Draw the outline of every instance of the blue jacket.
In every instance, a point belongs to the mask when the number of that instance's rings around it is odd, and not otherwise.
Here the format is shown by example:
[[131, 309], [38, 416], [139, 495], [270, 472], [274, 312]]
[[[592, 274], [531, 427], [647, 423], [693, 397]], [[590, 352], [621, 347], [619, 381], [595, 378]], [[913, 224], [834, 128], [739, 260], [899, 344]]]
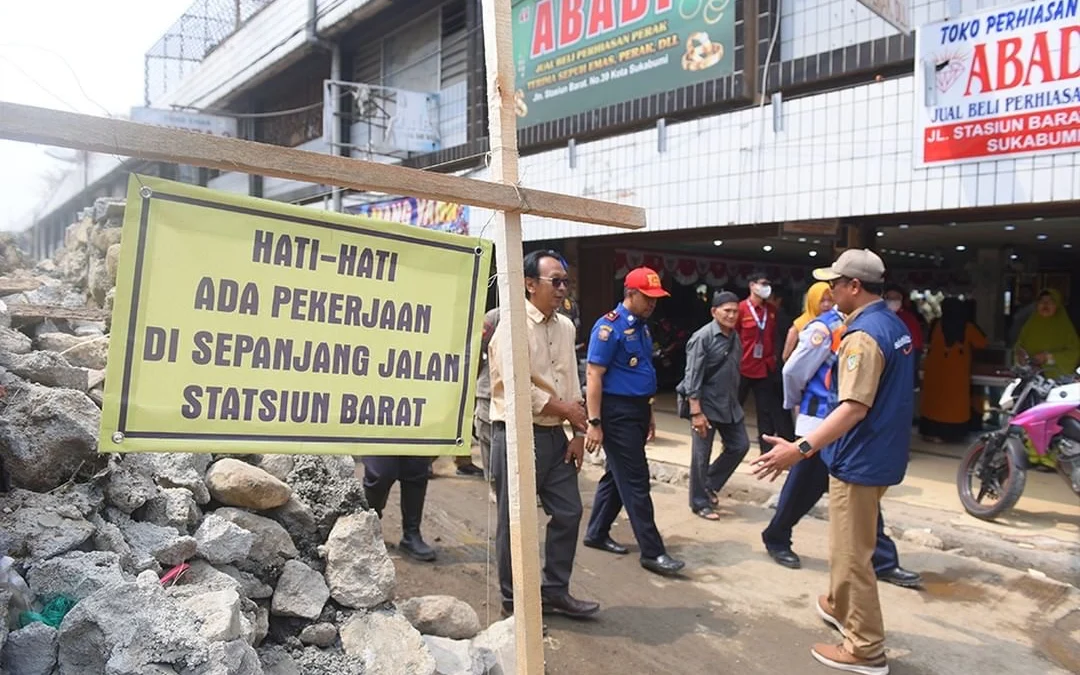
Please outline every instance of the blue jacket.
[[823, 419], [836, 407], [836, 390], [833, 386], [834, 371], [841, 338], [845, 331], [844, 320], [839, 311], [834, 308], [813, 320], [809, 325], [820, 323], [824, 325], [831, 337], [830, 354], [808, 382], [799, 409], [800, 414]]
[[[905, 475], [909, 457], [911, 429], [914, 407], [913, 377], [914, 357], [911, 336], [902, 321], [882, 302], [876, 302], [862, 310], [847, 327], [845, 338], [857, 332], [864, 332], [876, 342], [884, 357], [884, 367], [875, 399], [864, 420], [835, 442], [821, 450], [822, 458], [832, 475], [848, 483], [872, 486], [889, 486], [899, 484]], [[837, 392], [838, 364], [833, 364], [832, 392]]]

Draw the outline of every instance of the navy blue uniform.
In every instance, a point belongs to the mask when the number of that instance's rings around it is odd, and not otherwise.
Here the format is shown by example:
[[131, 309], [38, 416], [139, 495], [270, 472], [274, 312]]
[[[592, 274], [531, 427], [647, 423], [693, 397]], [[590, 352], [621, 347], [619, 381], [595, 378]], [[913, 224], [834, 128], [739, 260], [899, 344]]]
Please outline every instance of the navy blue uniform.
[[590, 541], [604, 541], [609, 535], [611, 525], [624, 505], [640, 549], [641, 557], [653, 559], [665, 554], [664, 544], [655, 524], [647, 462], [644, 448], [651, 415], [651, 399], [656, 391], [656, 376], [652, 361], [652, 339], [645, 322], [632, 314], [621, 304], [596, 322], [591, 333], [588, 349], [588, 363], [604, 367], [601, 419], [607, 468], [598, 485], [586, 536]]

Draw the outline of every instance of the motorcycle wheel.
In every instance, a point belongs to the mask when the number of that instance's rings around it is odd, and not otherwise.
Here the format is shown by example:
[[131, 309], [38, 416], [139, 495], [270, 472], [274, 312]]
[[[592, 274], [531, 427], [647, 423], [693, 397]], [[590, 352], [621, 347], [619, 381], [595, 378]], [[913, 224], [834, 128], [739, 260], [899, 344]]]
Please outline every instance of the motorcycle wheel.
[[[1026, 484], [1026, 467], [1017, 465], [1004, 443], [994, 443], [992, 438], [981, 438], [972, 445], [961, 462], [957, 474], [957, 488], [961, 503], [970, 515], [985, 520], [991, 520], [1014, 506], [1020, 498]], [[994, 453], [983, 462], [984, 452]]]

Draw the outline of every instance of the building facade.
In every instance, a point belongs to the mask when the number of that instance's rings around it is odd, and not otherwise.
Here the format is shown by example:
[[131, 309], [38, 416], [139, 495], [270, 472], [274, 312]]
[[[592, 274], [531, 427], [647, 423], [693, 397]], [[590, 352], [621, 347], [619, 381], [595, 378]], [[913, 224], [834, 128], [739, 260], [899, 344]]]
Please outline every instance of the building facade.
[[[513, 6], [522, 186], [640, 205], [648, 211], [648, 231], [635, 233], [525, 216], [526, 245], [556, 247], [574, 266], [584, 325], [606, 310], [619, 294], [620, 276], [633, 263], [650, 262], [689, 308], [700, 286], [741, 288], [750, 269], [763, 266], [787, 288], [788, 302], [799, 304], [809, 269], [848, 245], [870, 246], [882, 253], [895, 279], [910, 287], [975, 297], [979, 322], [991, 336], [1003, 336], [1018, 289], [1057, 287], [1076, 309], [1073, 244], [1080, 246], [1080, 35], [1077, 0], [1008, 4], [991, 0], [912, 0], [885, 4], [914, 28], [907, 35], [855, 0], [522, 0]], [[487, 179], [486, 90], [480, 0], [266, 0], [237, 22], [233, 31], [162, 83], [148, 86], [148, 106], [235, 115], [244, 138]], [[338, 193], [327, 187], [240, 174], [157, 166], [158, 171], [218, 188], [326, 208], [368, 213], [490, 238], [491, 212], [454, 205], [393, 201], [393, 196]], [[128, 165], [91, 184], [116, 190]], [[60, 204], [35, 227], [62, 221]], [[86, 189], [64, 202], [86, 204]]]

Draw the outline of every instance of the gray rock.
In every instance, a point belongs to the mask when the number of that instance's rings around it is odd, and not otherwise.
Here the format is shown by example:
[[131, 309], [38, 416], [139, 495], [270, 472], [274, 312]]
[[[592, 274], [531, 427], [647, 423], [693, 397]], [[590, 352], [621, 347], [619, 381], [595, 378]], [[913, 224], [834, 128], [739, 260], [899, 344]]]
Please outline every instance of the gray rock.
[[252, 599], [263, 599], [272, 597], [274, 589], [261, 581], [251, 573], [240, 570], [231, 565], [221, 565], [216, 569], [228, 575], [238, 582], [242, 596]]
[[128, 580], [121, 569], [120, 558], [116, 553], [99, 551], [85, 552], [73, 551], [56, 557], [36, 563], [30, 567], [27, 581], [36, 596], [48, 598], [57, 595], [64, 595], [79, 601], [104, 588], [121, 584]]
[[194, 612], [202, 621], [199, 633], [210, 642], [236, 640], [242, 636], [240, 597], [236, 591], [227, 589], [203, 593], [182, 599], [180, 603]]
[[258, 650], [258, 654], [262, 665], [264, 675], [302, 675], [302, 674], [296, 663], [290, 655], [282, 647], [271, 647]]
[[138, 517], [142, 520], [164, 527], [171, 527], [181, 534], [189, 534], [198, 525], [202, 515], [191, 492], [186, 488], [157, 488], [157, 493], [147, 501]]
[[513, 616], [492, 624], [478, 635], [472, 642], [473, 649], [479, 652], [479, 656], [485, 663], [492, 662], [487, 671], [488, 675], [511, 675], [516, 672], [515, 626]]
[[495, 657], [490, 651], [474, 649], [469, 640], [456, 640], [435, 636], [425, 635], [423, 639], [436, 662], [436, 669], [437, 675], [485, 675], [495, 664]]
[[206, 473], [205, 480], [212, 496], [224, 505], [260, 510], [276, 508], [285, 504], [293, 493], [288, 485], [261, 469], [239, 460], [230, 458], [224, 458], [214, 463]]
[[148, 465], [148, 470], [161, 488], [186, 488], [192, 493], [198, 505], [204, 505], [210, 501], [210, 494], [203, 478], [211, 459], [209, 455], [193, 453], [148, 453], [138, 457]]
[[310, 646], [300, 651], [294, 651], [292, 655], [301, 673], [305, 675], [328, 675], [364, 673], [364, 658], [356, 656], [350, 656], [335, 650], [326, 650]]
[[0, 586], [0, 650], [1, 652], [6, 642], [9, 631], [8, 621], [6, 619], [9, 615], [9, 610], [12, 599], [12, 592]]
[[157, 495], [159, 488], [140, 462], [132, 460], [129, 456], [124, 459], [111, 462], [109, 474], [104, 490], [107, 503], [128, 514], [143, 506], [149, 500]]
[[213, 513], [238, 526], [253, 533], [255, 540], [249, 553], [249, 559], [268, 565], [282, 562], [286, 559], [297, 558], [298, 552], [287, 531], [278, 523], [268, 518], [239, 509], [228, 507], [218, 508]]
[[293, 469], [295, 461], [293, 455], [281, 454], [265, 454], [260, 456], [256, 464], [257, 467], [262, 469], [279, 480], [286, 481], [289, 474]]
[[105, 295], [113, 285], [108, 274], [104, 257], [100, 255], [92, 255], [89, 260], [88, 275], [88, 292], [94, 304], [99, 307], [104, 304]]
[[181, 671], [180, 675], [264, 675], [257, 652], [244, 640], [234, 640], [227, 642], [213, 642], [209, 645], [207, 658], [205, 662]]
[[89, 373], [87, 369], [74, 367], [60, 354], [50, 351], [36, 351], [26, 354], [13, 356], [6, 365], [9, 370], [24, 379], [51, 387], [60, 387], [85, 392], [90, 388], [89, 379]]
[[142, 586], [151, 586], [160, 584], [160, 579], [157, 573], [152, 570], [144, 570], [137, 575], [136, 579], [136, 583]]
[[229, 590], [242, 596], [242, 587], [239, 581], [203, 560], [195, 559], [190, 562], [190, 566], [184, 574], [183, 582], [168, 588], [168, 593], [172, 598], [181, 600], [205, 593], [216, 591]]
[[346, 607], [365, 608], [376, 606], [393, 598], [396, 582], [395, 569], [387, 554], [381, 531], [380, 521], [374, 512], [368, 511], [341, 517], [334, 526], [325, 545], [326, 562], [326, 575], [332, 598]]
[[170, 598], [160, 586], [142, 586], [132, 582], [99, 591], [78, 603], [66, 616], [59, 630], [59, 675], [117, 674], [140, 675], [151, 671], [150, 665], [171, 666], [178, 671], [207, 662], [209, 645], [198, 633], [200, 619], [195, 613]]
[[116, 284], [117, 275], [121, 250], [120, 243], [109, 245], [104, 261], [107, 275], [109, 280], [110, 288]]
[[265, 639], [269, 632], [269, 610], [264, 607], [259, 606], [256, 611], [255, 618], [253, 622], [253, 632], [251, 640], [252, 644], [256, 646], [261, 644]]
[[298, 617], [312, 620], [318, 618], [330, 594], [322, 575], [299, 561], [291, 560], [286, 562], [275, 589], [271, 604], [271, 611], [274, 615]]
[[[5, 327], [0, 327], [0, 354], [16, 355], [29, 353], [32, 349], [32, 340], [22, 332]], [[1, 357], [0, 360], [6, 360]]]
[[93, 545], [97, 550], [102, 551], [112, 552], [118, 555], [121, 567], [128, 573], [143, 571], [135, 568], [134, 554], [118, 526], [103, 519], [100, 515], [95, 513], [91, 518], [91, 522], [95, 528], [93, 536]]
[[[343, 463], [328, 457], [308, 455], [299, 455], [294, 457], [294, 467], [287, 480], [297, 497], [313, 510], [320, 540], [324, 542], [339, 516], [364, 511], [367, 507], [362, 484], [355, 476], [355, 467], [348, 476], [343, 475]], [[355, 466], [352, 458], [344, 458], [347, 462]]]
[[97, 370], [106, 368], [109, 346], [109, 338], [105, 336], [97, 337], [81, 337], [61, 332], [39, 334], [35, 341], [36, 349], [58, 352], [73, 366]]
[[9, 386], [5, 397], [7, 404], [0, 409], [0, 446], [5, 449], [5, 468], [14, 486], [45, 492], [60, 486], [81, 470], [88, 474], [106, 461], [96, 453], [101, 411], [85, 394], [69, 389], [53, 389], [29, 383], [17, 386]]
[[337, 627], [332, 623], [327, 622], [309, 625], [300, 632], [299, 637], [300, 641], [304, 644], [320, 647], [330, 647], [335, 643], [338, 637], [338, 632]]
[[398, 603], [399, 610], [414, 627], [424, 635], [433, 635], [456, 640], [471, 639], [479, 633], [481, 627], [478, 615], [470, 605], [452, 596], [434, 595], [407, 599]]
[[177, 565], [196, 555], [197, 544], [194, 538], [180, 534], [173, 528], [159, 526], [152, 523], [135, 521], [122, 516], [117, 524], [131, 548], [136, 562], [136, 566], [146, 570], [145, 561], [149, 558], [167, 566]]
[[309, 548], [322, 543], [322, 539], [317, 528], [315, 514], [312, 508], [294, 494], [285, 505], [268, 511], [267, 515], [281, 524], [291, 536], [295, 542], [306, 544]]
[[255, 534], [215, 514], [206, 514], [194, 535], [197, 545], [197, 551], [199, 555], [213, 564], [225, 564], [240, 561], [247, 557], [255, 540]]
[[40, 622], [36, 622], [10, 633], [3, 649], [2, 665], [9, 673], [21, 675], [51, 675], [57, 662], [58, 638], [57, 630]]
[[79, 548], [95, 534], [95, 527], [85, 519], [76, 505], [65, 501], [58, 495], [38, 493], [18, 489], [0, 496], [0, 531], [5, 532], [9, 539], [10, 555], [17, 558], [29, 558], [34, 561], [50, 558]]
[[354, 614], [342, 626], [340, 632], [343, 648], [346, 654], [361, 657], [364, 662], [364, 675], [435, 675], [435, 660], [424, 643], [420, 634], [399, 613], [377, 610]]

